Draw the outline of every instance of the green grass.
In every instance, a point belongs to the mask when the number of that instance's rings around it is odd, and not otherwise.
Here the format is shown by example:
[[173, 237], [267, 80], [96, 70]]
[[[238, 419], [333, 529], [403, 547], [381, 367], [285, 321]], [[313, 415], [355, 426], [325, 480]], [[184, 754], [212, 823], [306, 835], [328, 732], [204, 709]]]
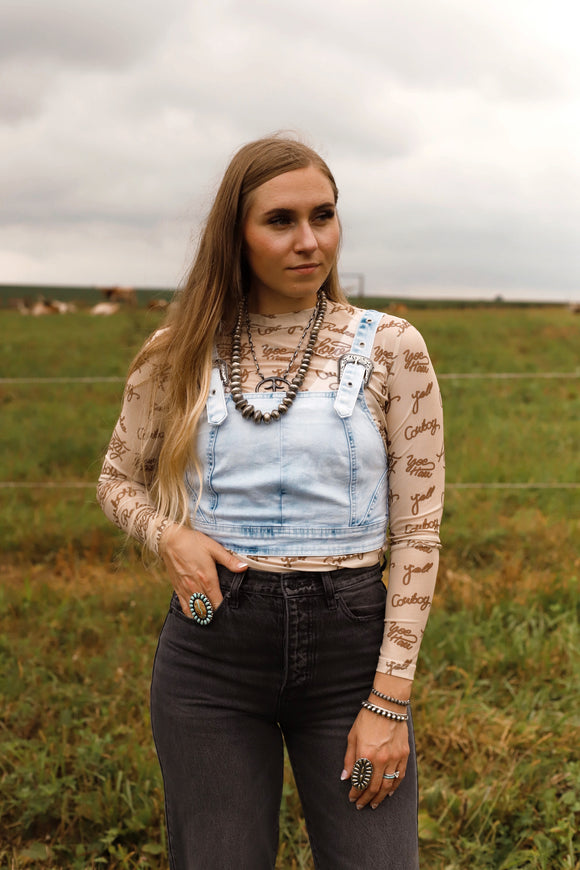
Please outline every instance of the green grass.
[[[168, 582], [155, 570], [146, 572], [136, 551], [95, 507], [94, 480], [120, 405], [122, 383], [102, 384], [0, 384], [0, 480], [29, 484], [26, 488], [0, 488], [2, 575], [0, 601], [0, 868], [55, 870], [94, 868], [167, 868], [161, 784], [148, 724], [148, 687], [154, 649], [168, 600]], [[414, 693], [421, 789], [420, 832], [423, 870], [580, 869], [579, 649], [579, 489], [453, 489], [447, 494], [438, 592], [424, 642]], [[447, 438], [447, 471], [449, 482], [577, 482], [580, 477], [578, 380], [468, 381], [442, 378]], [[577, 371], [580, 322], [563, 308], [410, 309], [407, 315], [424, 333], [439, 374], [473, 371]], [[124, 376], [130, 357], [159, 319], [140, 310], [102, 321], [83, 314], [42, 321], [0, 311], [0, 370], [4, 377]], [[305, 827], [290, 770], [286, 769], [278, 869], [312, 868]], [[84, 488], [42, 489], [36, 482], [85, 482]]]

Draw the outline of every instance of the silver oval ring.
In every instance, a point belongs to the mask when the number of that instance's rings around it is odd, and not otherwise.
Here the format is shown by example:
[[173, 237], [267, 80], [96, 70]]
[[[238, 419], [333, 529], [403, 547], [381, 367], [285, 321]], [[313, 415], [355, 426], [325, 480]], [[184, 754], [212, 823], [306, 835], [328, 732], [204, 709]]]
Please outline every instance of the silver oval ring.
[[356, 760], [353, 769], [351, 777], [351, 783], [354, 788], [361, 791], [367, 788], [370, 783], [373, 771], [373, 765], [369, 759], [363, 757]]
[[383, 774], [383, 779], [391, 780], [398, 779], [400, 775], [400, 773], [397, 769], [393, 774]]
[[210, 599], [203, 593], [196, 592], [192, 594], [189, 600], [189, 607], [194, 621], [201, 626], [206, 626], [212, 621], [214, 613]]

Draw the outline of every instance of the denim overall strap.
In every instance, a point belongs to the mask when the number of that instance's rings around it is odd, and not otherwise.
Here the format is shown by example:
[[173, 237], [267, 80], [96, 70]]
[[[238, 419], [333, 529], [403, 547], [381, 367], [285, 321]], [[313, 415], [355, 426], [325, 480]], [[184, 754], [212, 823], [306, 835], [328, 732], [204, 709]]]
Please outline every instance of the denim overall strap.
[[[370, 357], [378, 325], [382, 316], [381, 312], [370, 309], [363, 312], [349, 353], [345, 355], [346, 361], [340, 381], [339, 389], [334, 404], [335, 411], [342, 419], [351, 416], [364, 380], [366, 385], [372, 369], [372, 364], [370, 364]], [[362, 360], [369, 361], [370, 369], [365, 366]]]
[[220, 425], [227, 417], [227, 411], [224, 387], [221, 375], [221, 370], [218, 362], [214, 357], [211, 375], [209, 394], [206, 405], [207, 411], [207, 417], [209, 425]]

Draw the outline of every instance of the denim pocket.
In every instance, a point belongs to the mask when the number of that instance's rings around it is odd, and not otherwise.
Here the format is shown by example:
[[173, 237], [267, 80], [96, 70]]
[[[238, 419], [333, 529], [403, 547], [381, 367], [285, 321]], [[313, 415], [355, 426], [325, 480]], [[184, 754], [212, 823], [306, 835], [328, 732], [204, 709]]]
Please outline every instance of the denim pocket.
[[348, 586], [338, 589], [336, 595], [340, 608], [350, 620], [357, 622], [369, 621], [384, 618], [386, 599], [386, 588], [382, 581], [380, 572], [373, 576], [366, 576]]
[[200, 626], [193, 618], [193, 617], [183, 612], [179, 599], [176, 593], [174, 591], [169, 606], [169, 611], [170, 613], [186, 623], [197, 628], [205, 629], [214, 624], [219, 615], [221, 614], [228, 600], [226, 594], [218, 607], [214, 609], [213, 617], [210, 623], [206, 626]]

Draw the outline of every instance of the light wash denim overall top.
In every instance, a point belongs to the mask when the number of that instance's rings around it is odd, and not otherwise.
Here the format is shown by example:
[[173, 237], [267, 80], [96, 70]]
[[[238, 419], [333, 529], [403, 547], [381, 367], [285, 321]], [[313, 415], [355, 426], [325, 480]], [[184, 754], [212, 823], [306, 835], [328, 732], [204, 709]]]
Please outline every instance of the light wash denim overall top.
[[[246, 555], [307, 556], [341, 555], [376, 550], [384, 544], [388, 520], [387, 458], [384, 442], [367, 406], [363, 391], [372, 367], [369, 359], [381, 314], [370, 309], [362, 314], [350, 351], [342, 358], [343, 368], [338, 391], [299, 392], [288, 412], [270, 424], [256, 424], [236, 411], [231, 395], [226, 396], [218, 367], [213, 367], [206, 417], [199, 425], [197, 448], [203, 474], [202, 492], [197, 511], [198, 481], [195, 471], [187, 471], [185, 481], [190, 494], [191, 525], [233, 551]], [[281, 393], [244, 393], [246, 400], [265, 413], [279, 406]]]

